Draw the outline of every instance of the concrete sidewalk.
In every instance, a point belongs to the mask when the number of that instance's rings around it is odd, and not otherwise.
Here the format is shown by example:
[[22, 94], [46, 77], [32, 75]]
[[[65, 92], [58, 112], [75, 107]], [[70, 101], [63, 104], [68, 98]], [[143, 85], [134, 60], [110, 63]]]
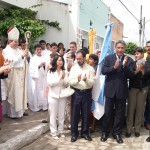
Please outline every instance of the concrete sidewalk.
[[0, 131], [0, 150], [17, 150], [26, 145], [32, 142], [36, 139], [40, 137], [41, 135], [49, 130], [49, 124], [45, 123], [47, 124], [42, 123], [42, 120], [46, 118], [47, 118], [48, 111], [32, 112], [29, 110], [26, 112], [30, 115], [29, 116], [25, 116], [21, 118], [17, 119], [11, 119], [5, 116], [4, 115], [3, 121], [0, 125], [1, 130]]

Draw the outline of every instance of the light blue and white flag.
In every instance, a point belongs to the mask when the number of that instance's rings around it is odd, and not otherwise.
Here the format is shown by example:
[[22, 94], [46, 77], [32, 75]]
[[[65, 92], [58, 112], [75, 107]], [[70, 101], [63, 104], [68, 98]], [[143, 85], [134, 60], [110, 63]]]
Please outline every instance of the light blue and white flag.
[[106, 28], [106, 33], [101, 50], [101, 53], [98, 66], [96, 76], [96, 81], [93, 87], [92, 94], [92, 100], [93, 98], [92, 107], [92, 111], [95, 118], [99, 120], [103, 115], [104, 113], [104, 107], [105, 103], [104, 90], [105, 79], [105, 75], [103, 75], [101, 74], [101, 70], [104, 59], [107, 55], [115, 53], [114, 52], [114, 51], [111, 38], [112, 28], [114, 24], [115, 23], [111, 23], [105, 26]]

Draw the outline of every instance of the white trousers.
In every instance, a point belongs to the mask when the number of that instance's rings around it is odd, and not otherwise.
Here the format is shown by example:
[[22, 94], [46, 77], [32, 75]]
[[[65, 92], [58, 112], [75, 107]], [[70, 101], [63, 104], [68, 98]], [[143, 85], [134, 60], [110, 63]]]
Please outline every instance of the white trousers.
[[[50, 100], [48, 100], [49, 104], [50, 122], [50, 131], [52, 136], [56, 136], [57, 134], [62, 133], [64, 132], [64, 128], [65, 112], [66, 102], [67, 98], [58, 98], [60, 99], [56, 98], [51, 97], [47, 98]], [[58, 130], [57, 127], [57, 116], [58, 118]]]

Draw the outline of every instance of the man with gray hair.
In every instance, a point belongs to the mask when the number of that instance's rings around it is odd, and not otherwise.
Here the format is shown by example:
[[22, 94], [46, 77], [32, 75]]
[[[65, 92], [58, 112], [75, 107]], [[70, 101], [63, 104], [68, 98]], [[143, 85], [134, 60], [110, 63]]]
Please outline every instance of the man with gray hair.
[[125, 115], [126, 101], [128, 94], [128, 89], [127, 78], [132, 76], [134, 75], [133, 64], [133, 60], [129, 57], [125, 55], [124, 54], [126, 43], [122, 40], [120, 40], [116, 42], [115, 47], [116, 53], [111, 55], [106, 56], [103, 67], [102, 68], [102, 73], [107, 76], [106, 77], [105, 83], [104, 94], [106, 99], [105, 104], [105, 111], [103, 120], [102, 125], [102, 130], [101, 141], [106, 141], [109, 135], [111, 124], [113, 127], [113, 131], [112, 133], [115, 140], [116, 138], [117, 143], [123, 143], [123, 141], [121, 137], [121, 133], [123, 126]]

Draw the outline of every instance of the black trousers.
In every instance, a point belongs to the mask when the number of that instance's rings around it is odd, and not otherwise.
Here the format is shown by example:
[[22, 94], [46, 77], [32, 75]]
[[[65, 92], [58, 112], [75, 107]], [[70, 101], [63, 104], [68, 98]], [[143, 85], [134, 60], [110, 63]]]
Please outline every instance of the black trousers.
[[124, 122], [125, 116], [126, 100], [127, 99], [117, 99], [116, 97], [112, 98], [110, 98], [106, 97], [105, 106], [105, 111], [102, 124], [102, 132], [107, 133], [105, 134], [109, 134], [109, 133], [111, 129], [112, 126], [113, 129], [112, 134], [115, 135], [121, 134]]
[[91, 107], [91, 102], [90, 104], [91, 96], [91, 91], [90, 89], [88, 90], [83, 91], [77, 90], [75, 90], [75, 92], [72, 97], [72, 101], [71, 106], [72, 104], [71, 113], [71, 135], [74, 136], [78, 136], [79, 134], [78, 129], [78, 125], [80, 118], [80, 113], [82, 118], [81, 131], [81, 135], [85, 135], [89, 134], [89, 114]]

